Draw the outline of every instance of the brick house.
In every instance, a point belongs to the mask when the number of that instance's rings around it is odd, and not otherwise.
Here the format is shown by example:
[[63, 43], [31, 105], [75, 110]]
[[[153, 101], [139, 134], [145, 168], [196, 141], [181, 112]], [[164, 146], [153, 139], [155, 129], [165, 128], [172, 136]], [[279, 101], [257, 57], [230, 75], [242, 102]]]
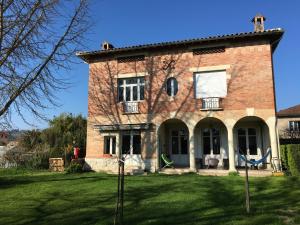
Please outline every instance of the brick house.
[[216, 36], [203, 38], [116, 48], [109, 43], [103, 42], [102, 50], [76, 53], [80, 58], [89, 64], [89, 87], [86, 161], [94, 170], [115, 171], [117, 167], [116, 155], [127, 154], [125, 168], [157, 171], [164, 166], [160, 156], [164, 152], [174, 163], [175, 167], [189, 168], [192, 172], [205, 167], [211, 159], [218, 159], [218, 167], [230, 171], [245, 165], [238, 156], [239, 152], [246, 151], [249, 158], [258, 159], [265, 155], [269, 145], [272, 149], [272, 156], [266, 160], [271, 163], [271, 157], [279, 159], [277, 130], [276, 125], [276, 109], [274, 87], [273, 54], [284, 32], [281, 28], [265, 30], [264, 25], [265, 18], [261, 15], [253, 17], [254, 31], [250, 32]]
[[300, 143], [300, 105], [296, 105], [285, 109], [283, 109], [277, 112], [278, 128], [280, 140], [280, 143], [283, 144], [291, 143], [298, 144]]

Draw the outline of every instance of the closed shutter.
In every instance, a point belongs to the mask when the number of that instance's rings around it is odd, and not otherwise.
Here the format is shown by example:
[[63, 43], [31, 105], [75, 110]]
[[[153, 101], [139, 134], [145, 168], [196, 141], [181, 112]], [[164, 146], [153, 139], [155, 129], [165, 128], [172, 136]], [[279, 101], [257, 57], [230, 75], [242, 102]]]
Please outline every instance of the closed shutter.
[[195, 74], [195, 96], [197, 99], [202, 98], [219, 97], [221, 98], [226, 97], [227, 93], [226, 71], [212, 71], [210, 72], [200, 72]]

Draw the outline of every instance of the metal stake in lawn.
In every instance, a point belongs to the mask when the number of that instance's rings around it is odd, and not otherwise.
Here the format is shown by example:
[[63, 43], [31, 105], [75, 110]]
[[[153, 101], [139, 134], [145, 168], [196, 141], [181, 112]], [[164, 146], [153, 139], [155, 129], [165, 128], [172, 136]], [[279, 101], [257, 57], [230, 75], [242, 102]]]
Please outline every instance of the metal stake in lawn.
[[117, 196], [117, 200], [115, 212], [114, 225], [122, 225], [123, 223], [123, 211], [124, 193], [124, 167], [125, 159], [123, 156], [122, 158], [118, 160], [118, 179]]
[[247, 213], [250, 213], [250, 196], [249, 187], [248, 172], [247, 157], [246, 153], [245, 155], [244, 153], [245, 161], [245, 187], [246, 203], [246, 207]]

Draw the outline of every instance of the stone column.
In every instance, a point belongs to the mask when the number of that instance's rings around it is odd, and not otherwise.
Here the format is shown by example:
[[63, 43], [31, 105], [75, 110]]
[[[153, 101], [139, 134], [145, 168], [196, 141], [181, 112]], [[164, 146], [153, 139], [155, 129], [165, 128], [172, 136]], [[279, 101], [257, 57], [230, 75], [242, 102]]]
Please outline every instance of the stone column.
[[155, 170], [158, 171], [160, 170], [160, 146], [159, 139], [160, 141], [159, 134], [159, 129], [160, 125], [158, 125], [156, 126], [155, 135], [155, 147], [154, 145], [156, 156], [156, 161]]
[[190, 167], [190, 171], [195, 172], [196, 172], [197, 168], [196, 170], [195, 155], [195, 144], [194, 129], [189, 127], [189, 155]]
[[267, 123], [269, 128], [270, 142], [271, 147], [272, 151], [272, 159], [274, 159], [274, 162], [277, 170], [281, 170], [281, 167], [279, 155], [278, 142], [277, 138], [278, 138], [277, 134], [276, 119], [272, 117], [273, 118], [268, 119]]
[[116, 154], [119, 158], [121, 155], [121, 132], [118, 132], [116, 136]]
[[233, 132], [233, 128], [232, 126], [228, 126], [227, 128], [228, 138], [228, 145], [229, 161], [229, 171], [231, 172], [235, 172], [236, 170], [235, 164], [235, 160], [234, 143]]

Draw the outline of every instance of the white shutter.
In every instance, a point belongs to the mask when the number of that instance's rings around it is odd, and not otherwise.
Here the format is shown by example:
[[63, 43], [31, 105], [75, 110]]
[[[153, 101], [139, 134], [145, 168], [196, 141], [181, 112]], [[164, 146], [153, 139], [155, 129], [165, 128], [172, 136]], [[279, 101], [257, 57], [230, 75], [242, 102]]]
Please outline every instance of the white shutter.
[[226, 97], [227, 93], [226, 71], [214, 71], [210, 72], [200, 72], [195, 74], [195, 89], [196, 99], [200, 98], [219, 97]]

